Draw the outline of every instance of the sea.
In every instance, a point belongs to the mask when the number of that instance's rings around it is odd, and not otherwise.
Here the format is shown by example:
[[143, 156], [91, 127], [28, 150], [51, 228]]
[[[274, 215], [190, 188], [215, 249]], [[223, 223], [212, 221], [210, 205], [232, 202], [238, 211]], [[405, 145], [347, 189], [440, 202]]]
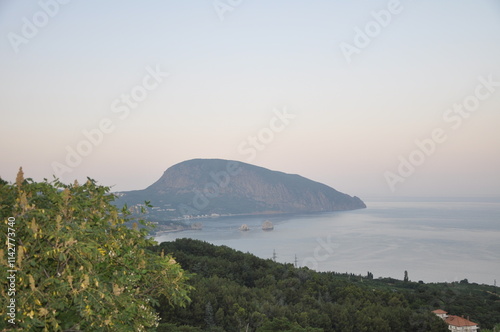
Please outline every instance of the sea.
[[[154, 238], [159, 242], [172, 241], [178, 238], [189, 238], [202, 240], [217, 245], [223, 245], [264, 258], [316, 270], [365, 275], [369, 272], [373, 273], [374, 278], [389, 277], [402, 280], [406, 270], [410, 280], [427, 282], [452, 282], [465, 280], [481, 284], [500, 285], [500, 197], [406, 198], [365, 198], [366, 209], [337, 212], [285, 215], [223, 217], [192, 221], [203, 223], [203, 229], [168, 233]], [[272, 231], [262, 231], [262, 223], [269, 219], [275, 227]], [[249, 226], [249, 231], [238, 230], [243, 223]]]

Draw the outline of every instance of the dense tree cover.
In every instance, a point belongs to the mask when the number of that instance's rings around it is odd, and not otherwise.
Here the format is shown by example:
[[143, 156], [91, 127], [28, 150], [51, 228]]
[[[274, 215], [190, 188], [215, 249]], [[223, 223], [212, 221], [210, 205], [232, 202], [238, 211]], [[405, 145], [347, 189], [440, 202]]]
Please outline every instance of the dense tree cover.
[[[190, 281], [195, 288], [190, 294], [192, 301], [190, 305], [184, 309], [170, 306], [161, 299], [158, 311], [163, 319], [172, 324], [160, 324], [158, 331], [271, 331], [348, 331], [447, 331], [446, 325], [430, 311], [434, 309], [430, 304], [419, 308], [413, 308], [403, 292], [367, 287], [368, 277], [363, 284], [358, 281], [359, 276], [348, 280], [348, 276], [331, 273], [320, 273], [304, 268], [296, 268], [289, 264], [281, 264], [236, 251], [224, 246], [214, 246], [204, 242], [188, 239], [179, 239], [174, 242], [164, 242], [154, 249], [172, 253], [184, 268], [195, 274]], [[176, 328], [172, 323], [182, 327]]]
[[495, 325], [492, 329], [481, 329], [481, 332], [500, 332], [500, 324]]
[[487, 285], [480, 285], [476, 283], [470, 283], [465, 279], [459, 282], [441, 283], [430, 283], [403, 281], [390, 278], [380, 278], [375, 280], [362, 282], [365, 286], [387, 291], [395, 291], [399, 292], [405, 296], [409, 303], [411, 308], [415, 310], [426, 307], [430, 310], [441, 309], [446, 311], [451, 315], [455, 315], [469, 317], [471, 321], [479, 323], [481, 328], [491, 328], [500, 321], [500, 291], [498, 287]]
[[430, 283], [426, 284], [413, 282], [406, 285], [399, 281], [395, 281], [390, 286], [396, 288], [403, 293], [408, 300], [412, 308], [432, 307], [432, 309], [442, 309], [453, 315], [468, 317], [473, 321], [480, 324], [480, 327], [489, 329], [500, 322], [500, 295], [496, 286], [480, 285], [473, 283], [458, 282], [446, 283]]
[[[0, 266], [0, 331], [143, 331], [158, 324], [158, 316], [153, 307], [156, 302], [155, 297], [162, 295], [162, 303], [182, 305], [189, 301], [188, 294], [187, 275], [173, 258], [147, 249], [156, 243], [146, 237], [146, 229], [126, 228], [127, 210], [119, 211], [111, 203], [115, 197], [109, 193], [109, 188], [100, 186], [90, 179], [84, 184], [65, 185], [58, 181], [37, 183], [29, 179], [24, 180], [21, 169], [14, 185], [0, 180], [0, 209], [1, 229]], [[7, 306], [15, 302], [14, 310]], [[6, 318], [14, 317], [11, 321]]]

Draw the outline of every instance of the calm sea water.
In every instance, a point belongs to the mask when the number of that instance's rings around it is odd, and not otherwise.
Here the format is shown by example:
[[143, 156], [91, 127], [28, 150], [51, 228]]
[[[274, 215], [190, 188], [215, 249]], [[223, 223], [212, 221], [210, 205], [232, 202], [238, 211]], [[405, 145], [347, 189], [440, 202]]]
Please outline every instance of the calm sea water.
[[[500, 198], [455, 198], [425, 199], [408, 198], [399, 200], [377, 199], [366, 200], [367, 209], [334, 213], [264, 217], [231, 217], [203, 220], [203, 229], [166, 234], [155, 238], [159, 243], [185, 237], [202, 240], [218, 245], [223, 245], [264, 258], [272, 258], [274, 253], [278, 262], [296, 263], [320, 271], [346, 272], [365, 275], [369, 270], [376, 277], [391, 277], [403, 280], [404, 270], [408, 271], [410, 280], [429, 282], [459, 281], [466, 278], [471, 282], [493, 284], [496, 279], [500, 285]], [[260, 226], [265, 219], [271, 220], [275, 227], [273, 231], [263, 231]], [[246, 223], [252, 229], [244, 233], [237, 228]]]

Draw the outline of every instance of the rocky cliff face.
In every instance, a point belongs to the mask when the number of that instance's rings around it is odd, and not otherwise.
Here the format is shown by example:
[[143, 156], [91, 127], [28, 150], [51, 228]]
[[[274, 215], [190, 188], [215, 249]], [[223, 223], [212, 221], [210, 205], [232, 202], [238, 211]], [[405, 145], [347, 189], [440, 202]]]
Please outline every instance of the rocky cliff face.
[[367, 207], [358, 197], [351, 197], [323, 184], [309, 180], [303, 177], [270, 170], [249, 164], [234, 161], [215, 159], [194, 159], [177, 164], [166, 170], [161, 178], [149, 187], [143, 190], [122, 193], [121, 202], [131, 205], [147, 200], [160, 209], [164, 208], [176, 216], [189, 215], [224, 214], [294, 213], [303, 212], [337, 211], [357, 209]]

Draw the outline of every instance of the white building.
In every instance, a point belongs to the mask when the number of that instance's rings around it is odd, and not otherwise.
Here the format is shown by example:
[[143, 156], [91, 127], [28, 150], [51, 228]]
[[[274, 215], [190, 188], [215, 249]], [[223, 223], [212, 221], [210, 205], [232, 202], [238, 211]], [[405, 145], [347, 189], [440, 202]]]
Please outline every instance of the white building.
[[447, 314], [447, 312], [440, 309], [436, 309], [438, 310], [431, 311], [439, 317], [443, 319], [444, 320], [448, 317]]
[[445, 319], [445, 321], [448, 325], [449, 331], [464, 332], [475, 332], [479, 330], [478, 324], [468, 320], [462, 317], [450, 315]]
[[462, 317], [451, 315], [447, 315], [447, 312], [440, 309], [437, 309], [432, 312], [445, 321], [448, 325], [448, 330], [455, 332], [475, 332], [479, 330], [478, 324], [471, 321]]

